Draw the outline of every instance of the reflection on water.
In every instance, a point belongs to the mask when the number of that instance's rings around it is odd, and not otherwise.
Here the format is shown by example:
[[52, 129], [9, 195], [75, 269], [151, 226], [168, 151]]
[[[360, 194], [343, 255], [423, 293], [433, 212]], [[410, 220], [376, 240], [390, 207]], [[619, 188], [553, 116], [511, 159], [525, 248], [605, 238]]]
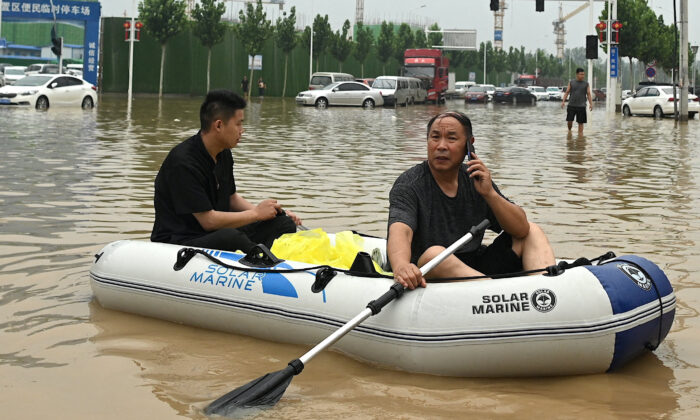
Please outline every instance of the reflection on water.
[[[51, 109], [47, 112], [0, 108], [0, 126], [3, 140], [0, 163], [0, 375], [3, 379], [0, 403], [7, 418], [65, 415], [77, 418], [137, 418], [202, 417], [201, 410], [212, 399], [303, 354], [307, 348], [197, 329], [106, 310], [93, 301], [87, 274], [94, 253], [111, 240], [149, 237], [153, 217], [152, 196], [154, 175], [169, 149], [197, 131], [200, 98], [136, 98], [128, 116], [123, 96], [104, 96], [95, 111]], [[673, 282], [678, 296], [677, 319], [665, 343], [653, 354], [646, 355], [615, 374], [541, 379], [473, 379], [433, 377], [378, 369], [329, 351], [320, 355], [292, 383], [278, 407], [253, 415], [258, 418], [383, 417], [535, 417], [544, 414], [581, 418], [697, 417], [700, 412], [700, 342], [698, 338], [700, 297], [696, 279], [700, 264], [695, 245], [700, 242], [699, 121], [679, 126], [671, 120], [607, 117], [601, 109], [595, 109], [584, 136], [566, 134], [565, 114], [556, 103], [539, 103], [534, 107], [451, 104], [447, 107], [466, 111], [473, 120], [476, 150], [505, 194], [526, 209], [529, 218], [545, 228], [559, 257], [596, 256], [608, 250], [643, 255], [659, 264]], [[242, 194], [253, 202], [273, 196], [302, 216], [306, 225], [333, 231], [353, 229], [376, 235], [385, 235], [389, 188], [398, 174], [425, 158], [425, 124], [430, 117], [446, 108], [429, 105], [394, 109], [318, 109], [297, 107], [291, 100], [254, 100], [246, 111], [246, 134], [234, 153], [237, 183]]]

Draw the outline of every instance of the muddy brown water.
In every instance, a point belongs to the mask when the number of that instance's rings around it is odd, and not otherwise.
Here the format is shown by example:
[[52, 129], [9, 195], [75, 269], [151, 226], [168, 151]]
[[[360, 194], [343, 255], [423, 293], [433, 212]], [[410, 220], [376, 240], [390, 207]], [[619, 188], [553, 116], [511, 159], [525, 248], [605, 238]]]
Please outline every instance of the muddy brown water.
[[[487, 163], [503, 193], [525, 208], [529, 218], [544, 227], [559, 257], [597, 256], [608, 250], [642, 255], [659, 264], [671, 280], [678, 297], [676, 320], [665, 343], [615, 373], [552, 378], [478, 379], [427, 376], [376, 368], [334, 352], [321, 353], [291, 385], [275, 409], [249, 414], [250, 418], [537, 418], [697, 418], [700, 414], [700, 292], [698, 288], [700, 225], [700, 120], [680, 125], [669, 119], [607, 117], [602, 108], [595, 108], [584, 136], [567, 136], [563, 111], [553, 102], [526, 108], [449, 102], [445, 107], [423, 105], [394, 109], [318, 109], [297, 107], [292, 100], [267, 98], [253, 101], [246, 112], [246, 133], [234, 153], [238, 190], [252, 202], [272, 196], [297, 212], [309, 228], [322, 227], [330, 232], [351, 229], [377, 235], [385, 235], [389, 188], [397, 175], [425, 157], [425, 125], [430, 116], [445, 109], [465, 110], [473, 120], [477, 154]], [[0, 347], [0, 408], [3, 418], [66, 418], [77, 419], [202, 418], [202, 408], [216, 397], [303, 354], [309, 347], [262, 341], [252, 338], [198, 329], [104, 309], [93, 298], [87, 274], [94, 254], [109, 242], [126, 238], [147, 239], [153, 222], [152, 187], [155, 174], [168, 149], [197, 131], [200, 98], [136, 98], [130, 115], [123, 96], [104, 96], [95, 112], [51, 108], [48, 112], [0, 107]]]

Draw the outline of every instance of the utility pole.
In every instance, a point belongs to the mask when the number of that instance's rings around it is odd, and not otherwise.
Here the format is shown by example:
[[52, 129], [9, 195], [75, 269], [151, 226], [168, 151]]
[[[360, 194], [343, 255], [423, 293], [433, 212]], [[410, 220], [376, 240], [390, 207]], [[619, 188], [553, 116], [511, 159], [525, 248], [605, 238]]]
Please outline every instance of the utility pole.
[[689, 81], [688, 72], [688, 0], [680, 0], [680, 43], [679, 50], [680, 54], [679, 79], [680, 96], [679, 109], [680, 113], [679, 118], [680, 121], [688, 121], [688, 79]]
[[127, 108], [130, 114], [131, 111], [132, 103], [133, 69], [133, 55], [135, 36], [135, 15], [137, 10], [136, 7], [136, 0], [132, 0], [132, 15], [130, 24], [129, 43], [129, 70]]
[[[594, 27], [594, 11], [593, 4], [594, 0], [589, 0], [589, 23], [588, 27], [589, 29], [589, 35], [596, 35]], [[588, 58], [588, 64], [587, 68], [588, 80], [589, 86], [592, 91], [593, 87], [593, 60]]]

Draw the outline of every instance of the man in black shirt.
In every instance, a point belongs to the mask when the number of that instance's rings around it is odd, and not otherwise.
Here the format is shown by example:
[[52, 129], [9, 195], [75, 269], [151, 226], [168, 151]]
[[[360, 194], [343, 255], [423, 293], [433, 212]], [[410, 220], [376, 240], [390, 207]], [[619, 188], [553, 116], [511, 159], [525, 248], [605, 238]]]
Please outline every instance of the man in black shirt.
[[471, 227], [486, 218], [490, 219], [492, 231], [501, 233], [488, 248], [480, 244], [483, 237], [474, 239], [431, 271], [428, 278], [460, 277], [497, 274], [545, 267], [555, 263], [553, 252], [545, 234], [537, 225], [528, 221], [525, 213], [521, 208], [504, 197], [492, 180], [490, 172], [476, 154], [471, 151], [466, 165], [462, 163], [474, 141], [470, 119], [461, 112], [446, 112], [432, 118], [428, 124], [428, 159], [405, 172], [398, 177], [390, 193], [387, 252], [396, 281], [411, 289], [419, 286], [426, 287], [426, 282], [418, 267], [426, 263], [468, 232]]
[[243, 126], [245, 100], [235, 93], [224, 90], [210, 91], [200, 109], [201, 130], [197, 134], [174, 147], [163, 162], [155, 181], [155, 220], [151, 237], [153, 241], [232, 251], [240, 250], [247, 253], [255, 244], [262, 243], [269, 248], [274, 240], [283, 234], [294, 232], [301, 221], [295, 214], [287, 210], [285, 214], [277, 200], [267, 199], [254, 206], [237, 192], [233, 171], [233, 160], [231, 151], [238, 143], [244, 131]]

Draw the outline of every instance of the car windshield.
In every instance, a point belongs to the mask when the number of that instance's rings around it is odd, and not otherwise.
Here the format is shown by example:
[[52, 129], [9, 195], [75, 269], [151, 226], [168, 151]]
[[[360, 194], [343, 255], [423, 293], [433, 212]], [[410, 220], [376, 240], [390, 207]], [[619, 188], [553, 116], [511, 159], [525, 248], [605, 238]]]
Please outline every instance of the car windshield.
[[551, 91], [556, 92], [561, 91], [556, 87], [549, 87], [548, 86], [547, 91]]
[[484, 92], [485, 90], [485, 88], [480, 86], [471, 86], [468, 90], [468, 92]]
[[50, 76], [27, 76], [15, 82], [13, 86], [40, 86], [45, 84], [53, 78]]
[[319, 85], [326, 86], [332, 83], [332, 80], [330, 76], [313, 76], [310, 82], [311, 85]]
[[396, 81], [391, 79], [378, 79], [373, 83], [372, 87], [376, 89], [395, 89], [396, 87]]
[[405, 76], [409, 77], [428, 78], [433, 78], [435, 75], [435, 68], [432, 66], [406, 66], [405, 69]]
[[23, 75], [24, 73], [25, 72], [21, 69], [12, 69], [6, 68], [5, 70], [5, 74], [8, 75]]
[[543, 92], [546, 90], [542, 87], [533, 87], [533, 91], [538, 92]]

